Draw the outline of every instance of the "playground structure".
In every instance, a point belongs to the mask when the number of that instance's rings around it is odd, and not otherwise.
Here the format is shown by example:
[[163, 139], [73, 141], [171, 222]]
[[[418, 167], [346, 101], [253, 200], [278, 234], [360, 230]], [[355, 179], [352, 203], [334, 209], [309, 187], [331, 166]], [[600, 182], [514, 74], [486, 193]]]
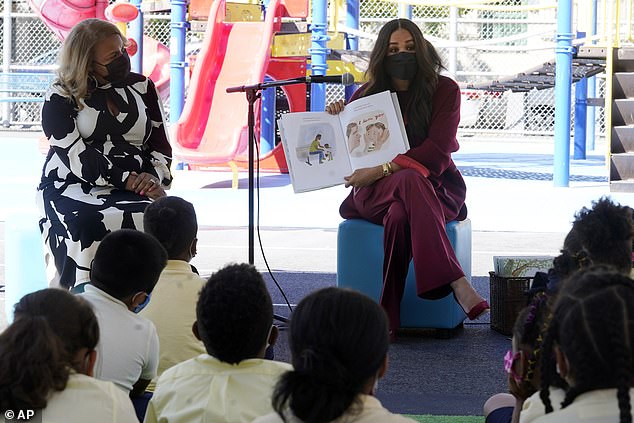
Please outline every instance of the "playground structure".
[[[126, 24], [137, 19], [139, 13], [137, 7], [129, 3], [123, 2], [118, 2], [108, 5], [108, 1], [92, 0], [28, 0], [31, 7], [40, 17], [50, 30], [61, 40], [65, 38], [75, 24], [85, 19], [92, 18], [106, 19], [117, 24], [124, 34], [126, 34]], [[167, 98], [169, 90], [169, 49], [151, 37], [144, 36], [142, 40], [130, 38], [132, 44], [128, 51], [131, 57], [137, 56], [142, 53], [137, 49], [140, 42], [143, 46], [143, 66], [144, 74], [153, 80], [162, 98]]]
[[[237, 6], [229, 2], [217, 7], [205, 26], [192, 17], [195, 1], [190, 2], [188, 21], [183, 14], [187, 3], [175, 1], [158, 8], [145, 1], [134, 5], [144, 12], [143, 22], [147, 34], [167, 44], [169, 39], [184, 43], [197, 31], [206, 32], [197, 63], [205, 62], [205, 71], [193, 70], [189, 93], [179, 124], [173, 125], [176, 134], [183, 125], [175, 150], [185, 163], [205, 165], [241, 164], [246, 143], [244, 136], [246, 114], [237, 110], [246, 107], [246, 100], [235, 93], [230, 101], [217, 82], [236, 85], [258, 82], [267, 77], [278, 79], [315, 71], [337, 73], [348, 71], [352, 65], [342, 62], [317, 63], [312, 52], [319, 51], [324, 59], [352, 57], [351, 62], [364, 64], [351, 50], [369, 50], [380, 23], [398, 16], [410, 17], [419, 24], [430, 41], [437, 47], [450, 73], [464, 86], [463, 110], [472, 109], [474, 119], [463, 121], [461, 132], [477, 136], [510, 136], [552, 136], [555, 126], [555, 96], [554, 89], [520, 91], [490, 89], [470, 90], [467, 85], [484, 86], [487, 82], [496, 81], [553, 60], [553, 53], [570, 55], [577, 49], [596, 46], [612, 51], [632, 42], [632, 0], [568, 2], [512, 0], [494, 2], [487, 0], [465, 0], [458, 2], [410, 0], [406, 3], [394, 3], [382, 0], [365, 0], [361, 2], [330, 3], [330, 9], [320, 2], [313, 2], [312, 14], [308, 14], [307, 5], [299, 8], [305, 15], [288, 13], [288, 5], [276, 6], [268, 25], [262, 20], [254, 4]], [[588, 149], [597, 136], [612, 137], [611, 101], [607, 101], [606, 109], [587, 107], [587, 130], [578, 126], [577, 112], [586, 111], [584, 103], [599, 104], [595, 97], [612, 98], [612, 65], [611, 54], [606, 54], [607, 76], [600, 75], [573, 85], [577, 107], [566, 115], [567, 125], [575, 125], [574, 136], [587, 131]], [[283, 157], [275, 143], [275, 113], [302, 110], [308, 107], [302, 85], [264, 94], [261, 104], [263, 113], [259, 119], [261, 166], [282, 169]], [[254, 42], [231, 44], [222, 57], [210, 45], [227, 47], [226, 42], [237, 41], [230, 34], [250, 25], [260, 25], [261, 31], [252, 33], [252, 37], [270, 39], [271, 47], [266, 55], [262, 43], [245, 67], [235, 65], [235, 56], [256, 46]], [[178, 82], [182, 77], [174, 78], [175, 68], [184, 74], [187, 58], [182, 47], [172, 48], [171, 64], [172, 80]], [[568, 11], [572, 27], [563, 32], [557, 27], [558, 7], [571, 2], [573, 13]], [[327, 101], [344, 96], [339, 86], [312, 87], [311, 101], [325, 91]], [[171, 17], [171, 32], [154, 30], [147, 27], [158, 21], [149, 14], [158, 9], [163, 10], [162, 22]], [[210, 114], [223, 113], [229, 107], [233, 113], [230, 118], [210, 123]], [[231, 136], [228, 143], [211, 139], [214, 127]], [[16, 68], [5, 49], [4, 73]], [[246, 71], [241, 80], [226, 79], [237, 70]], [[145, 37], [141, 46], [145, 54], [153, 48]], [[170, 102], [180, 102], [186, 92], [182, 91], [178, 96], [170, 94]], [[311, 36], [320, 43], [308, 52], [308, 41]], [[178, 108], [170, 107], [172, 122], [181, 114]], [[162, 66], [148, 66], [170, 71], [163, 56]], [[295, 25], [295, 34], [286, 34], [289, 25]], [[330, 45], [323, 46], [328, 37], [334, 38]], [[316, 4], [323, 8], [316, 14]], [[211, 16], [210, 4], [205, 12]], [[191, 23], [192, 31], [185, 30]], [[571, 36], [573, 27], [577, 36]], [[130, 26], [139, 27], [134, 21]], [[579, 89], [585, 83], [587, 88]]]

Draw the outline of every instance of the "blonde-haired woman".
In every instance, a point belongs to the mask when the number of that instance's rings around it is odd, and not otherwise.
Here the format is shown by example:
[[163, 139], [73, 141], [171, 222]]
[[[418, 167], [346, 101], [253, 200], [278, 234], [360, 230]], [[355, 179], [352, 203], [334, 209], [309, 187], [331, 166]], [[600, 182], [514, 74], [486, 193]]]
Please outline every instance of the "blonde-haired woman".
[[40, 226], [46, 246], [47, 272], [51, 286], [61, 286], [68, 289], [88, 281], [90, 264], [100, 240], [109, 232], [121, 228], [142, 228], [143, 210], [152, 200], [164, 196], [172, 180], [170, 169], [171, 153], [163, 118], [162, 108], [155, 86], [148, 78], [130, 71], [130, 62], [126, 49], [128, 42], [115, 25], [98, 19], [87, 19], [76, 25], [67, 37], [60, 52], [57, 78], [46, 96], [42, 111], [42, 126], [50, 145], [38, 190], [38, 203], [41, 214]]

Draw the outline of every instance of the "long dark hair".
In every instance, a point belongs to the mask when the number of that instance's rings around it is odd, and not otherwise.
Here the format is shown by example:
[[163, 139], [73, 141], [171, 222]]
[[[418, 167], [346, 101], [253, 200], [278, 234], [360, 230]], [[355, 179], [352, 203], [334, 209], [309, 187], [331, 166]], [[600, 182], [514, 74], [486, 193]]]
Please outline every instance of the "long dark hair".
[[386, 72], [385, 61], [387, 55], [390, 38], [393, 32], [399, 29], [406, 29], [413, 37], [418, 68], [415, 78], [411, 80], [408, 90], [411, 94], [409, 104], [401, 105], [407, 119], [408, 126], [414, 134], [426, 133], [431, 119], [432, 99], [437, 86], [439, 72], [443, 67], [440, 57], [435, 49], [424, 37], [419, 27], [409, 19], [395, 19], [386, 23], [379, 32], [371, 54], [366, 76], [369, 81], [362, 95], [365, 96], [392, 89], [391, 79]]
[[99, 338], [99, 330], [97, 320], [90, 306], [83, 300], [61, 289], [45, 289], [24, 296], [15, 306], [15, 320], [0, 336], [0, 412], [19, 409], [41, 409], [46, 407], [47, 399], [53, 391], [61, 391], [65, 389], [71, 369], [76, 367], [74, 360], [78, 351], [83, 348], [94, 350]]
[[565, 399], [562, 404], [562, 409], [573, 402], [577, 396], [589, 391], [601, 389], [616, 388], [621, 422], [632, 422], [629, 391], [634, 375], [634, 361], [632, 341], [634, 334], [634, 282], [613, 268], [605, 266], [593, 266], [575, 273], [563, 284], [553, 311], [553, 318], [545, 338], [542, 360], [542, 370], [541, 397], [547, 413], [554, 411], [549, 396], [549, 388], [553, 379], [553, 347], [557, 344], [568, 360], [570, 373], [574, 383], [567, 391]]
[[387, 316], [380, 306], [367, 297], [357, 292], [333, 287], [314, 292], [303, 299], [294, 311], [290, 326], [290, 345], [294, 370], [287, 372], [278, 382], [273, 397], [273, 407], [285, 422], [284, 410], [289, 407], [293, 414], [305, 423], [320, 423], [335, 420], [350, 408], [364, 388], [377, 374], [385, 359], [389, 345]]

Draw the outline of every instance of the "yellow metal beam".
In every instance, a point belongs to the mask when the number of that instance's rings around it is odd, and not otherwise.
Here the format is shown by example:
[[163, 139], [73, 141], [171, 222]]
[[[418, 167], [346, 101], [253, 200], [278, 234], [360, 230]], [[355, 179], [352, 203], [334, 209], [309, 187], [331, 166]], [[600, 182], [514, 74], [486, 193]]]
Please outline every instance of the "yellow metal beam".
[[[353, 75], [356, 83], [361, 83], [365, 82], [365, 72], [362, 71], [356, 68], [353, 63], [341, 61], [342, 60], [327, 60], [327, 64], [328, 68], [325, 75], [340, 75], [345, 73], [349, 73]], [[310, 68], [311, 67], [307, 66], [307, 77], [310, 73]], [[306, 62], [310, 65], [310, 60]]]
[[258, 22], [262, 20], [262, 13], [261, 6], [258, 4], [232, 2], [230, 3], [226, 3], [226, 15], [224, 21], [227, 22], [251, 22], [253, 21]]
[[[272, 57], [287, 57], [308, 56], [310, 55], [308, 51], [311, 45], [311, 33], [296, 33], [294, 34], [279, 34], [274, 37], [271, 49], [271, 53]], [[343, 33], [330, 33], [328, 34], [331, 38], [327, 43], [327, 48], [335, 50], [340, 50], [345, 49], [345, 37]]]

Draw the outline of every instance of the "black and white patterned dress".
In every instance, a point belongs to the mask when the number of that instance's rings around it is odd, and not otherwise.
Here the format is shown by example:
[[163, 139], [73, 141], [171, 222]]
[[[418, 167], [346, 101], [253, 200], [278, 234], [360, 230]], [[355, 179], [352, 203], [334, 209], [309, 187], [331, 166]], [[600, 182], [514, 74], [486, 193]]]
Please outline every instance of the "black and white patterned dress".
[[[149, 173], [158, 177], [164, 188], [168, 188], [173, 180], [170, 170], [171, 150], [164, 122], [161, 104], [152, 81], [137, 73], [130, 73], [123, 83], [97, 86], [83, 102], [84, 106], [81, 112], [60, 90], [59, 86], [53, 85], [46, 96], [42, 111], [42, 126], [50, 145], [43, 169], [42, 179], [38, 189], [38, 205], [41, 213], [40, 228], [44, 238], [49, 284], [68, 288], [89, 280], [89, 269], [98, 244], [108, 232], [122, 228], [142, 228], [143, 210], [152, 201], [147, 197], [125, 190], [126, 179], [132, 171]], [[120, 114], [114, 116], [108, 111], [107, 98], [116, 104]]]

